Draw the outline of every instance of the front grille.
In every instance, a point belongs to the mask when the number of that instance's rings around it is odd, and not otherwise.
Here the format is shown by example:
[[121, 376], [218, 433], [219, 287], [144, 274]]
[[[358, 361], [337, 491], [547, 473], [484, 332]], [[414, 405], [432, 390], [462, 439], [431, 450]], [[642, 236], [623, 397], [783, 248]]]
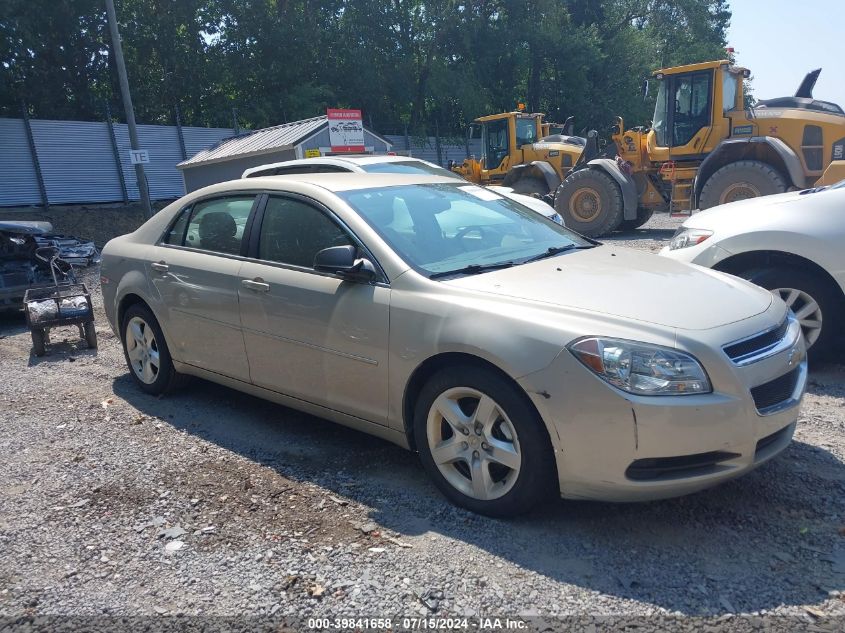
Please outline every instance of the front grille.
[[724, 350], [728, 357], [735, 361], [739, 361], [746, 357], [762, 353], [775, 345], [782, 340], [786, 333], [789, 325], [789, 321], [785, 319], [779, 326], [748, 339], [726, 346]]
[[660, 458], [647, 458], [636, 460], [628, 467], [625, 474], [628, 479], [639, 481], [662, 479], [675, 479], [707, 474], [713, 471], [718, 463], [739, 457], [740, 455], [723, 451], [712, 451], [704, 453], [690, 455]]
[[773, 380], [753, 388], [750, 391], [756, 407], [759, 412], [764, 413], [769, 409], [790, 400], [794, 392], [799, 375], [800, 368], [796, 367], [795, 369]]

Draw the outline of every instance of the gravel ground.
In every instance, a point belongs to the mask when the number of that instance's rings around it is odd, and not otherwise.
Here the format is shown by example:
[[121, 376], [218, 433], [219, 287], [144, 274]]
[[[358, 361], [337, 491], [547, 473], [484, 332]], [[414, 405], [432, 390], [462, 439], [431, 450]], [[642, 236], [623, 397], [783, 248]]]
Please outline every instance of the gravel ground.
[[[722, 616], [735, 613], [796, 614], [802, 623], [833, 631], [824, 615], [845, 615], [845, 532], [845, 365], [814, 368], [794, 443], [781, 456], [747, 476], [705, 492], [674, 500], [628, 505], [564, 501], [512, 522], [483, 518], [450, 506], [428, 481], [416, 457], [378, 439], [196, 379], [178, 395], [159, 399], [138, 391], [127, 374], [120, 348], [98, 305], [99, 351], [86, 350], [73, 330], [55, 331], [50, 353], [41, 359], [31, 355], [29, 335], [20, 316], [0, 316], [0, 351], [3, 493], [0, 497], [0, 616], [65, 615], [436, 615], [671, 615]], [[667, 242], [679, 221], [659, 215], [640, 230], [607, 240], [655, 252]], [[87, 279], [96, 287], [96, 270]]]

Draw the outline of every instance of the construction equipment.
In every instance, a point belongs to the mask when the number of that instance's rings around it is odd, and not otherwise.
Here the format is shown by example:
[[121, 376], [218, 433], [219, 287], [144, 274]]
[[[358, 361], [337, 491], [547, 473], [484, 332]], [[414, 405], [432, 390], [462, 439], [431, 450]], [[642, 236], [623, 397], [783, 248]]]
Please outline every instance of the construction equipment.
[[568, 227], [588, 236], [604, 235], [619, 228], [630, 229], [644, 224], [656, 210], [688, 214], [697, 208], [703, 209], [738, 200], [832, 183], [845, 178], [845, 113], [837, 104], [813, 99], [812, 91], [821, 69], [808, 73], [794, 96], [759, 101], [753, 108], [744, 108], [743, 80], [751, 74], [727, 59], [664, 69], [653, 73], [659, 84], [652, 128], [638, 127], [625, 131], [623, 119], [617, 117], [607, 149], [598, 153], [590, 135], [584, 151], [554, 195], [554, 205]]
[[485, 185], [499, 185], [511, 187], [517, 193], [545, 197], [551, 204], [553, 195], [581, 155], [586, 142], [583, 138], [571, 134], [572, 120], [571, 116], [564, 124], [545, 122], [543, 114], [514, 111], [482, 117], [475, 120], [470, 132], [480, 129], [482, 145], [482, 156], [478, 159], [472, 157], [465, 160], [460, 164], [450, 163], [449, 168], [474, 183]]

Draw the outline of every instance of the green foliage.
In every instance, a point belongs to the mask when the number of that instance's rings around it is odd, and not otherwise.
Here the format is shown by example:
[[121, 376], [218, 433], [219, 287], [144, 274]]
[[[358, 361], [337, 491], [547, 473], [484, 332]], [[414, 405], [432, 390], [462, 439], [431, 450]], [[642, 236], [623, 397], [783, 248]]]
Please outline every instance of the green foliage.
[[[730, 17], [726, 0], [315, 0], [118, 0], [117, 7], [127, 68], [139, 122], [171, 123], [177, 104], [185, 124], [232, 126], [234, 108], [241, 127], [261, 127], [322, 114], [327, 106], [361, 107], [367, 123], [384, 133], [434, 133], [461, 135], [466, 122], [480, 115], [514, 109], [519, 101], [561, 123], [568, 115], [576, 116], [576, 128], [607, 127], [618, 114], [635, 123], [646, 123], [654, 104], [641, 96], [641, 84], [655, 68], [724, 57], [725, 36]], [[102, 0], [0, 0], [0, 115], [17, 116], [24, 101], [33, 117], [47, 118], [101, 119], [107, 102], [116, 116], [122, 115]]]

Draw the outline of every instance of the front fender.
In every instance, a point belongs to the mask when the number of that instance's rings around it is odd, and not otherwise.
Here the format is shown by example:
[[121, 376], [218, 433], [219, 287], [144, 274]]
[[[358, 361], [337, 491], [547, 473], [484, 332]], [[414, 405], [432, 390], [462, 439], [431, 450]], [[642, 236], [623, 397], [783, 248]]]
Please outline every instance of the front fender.
[[791, 185], [798, 188], [804, 188], [804, 174], [800, 159], [794, 151], [781, 139], [767, 136], [756, 136], [754, 137], [725, 139], [705, 158], [699, 167], [694, 182], [693, 190], [694, 202], [697, 207], [697, 201], [707, 179], [721, 167], [729, 162], [746, 159], [748, 149], [753, 149], [753, 144], [763, 144], [770, 148], [782, 163]]

